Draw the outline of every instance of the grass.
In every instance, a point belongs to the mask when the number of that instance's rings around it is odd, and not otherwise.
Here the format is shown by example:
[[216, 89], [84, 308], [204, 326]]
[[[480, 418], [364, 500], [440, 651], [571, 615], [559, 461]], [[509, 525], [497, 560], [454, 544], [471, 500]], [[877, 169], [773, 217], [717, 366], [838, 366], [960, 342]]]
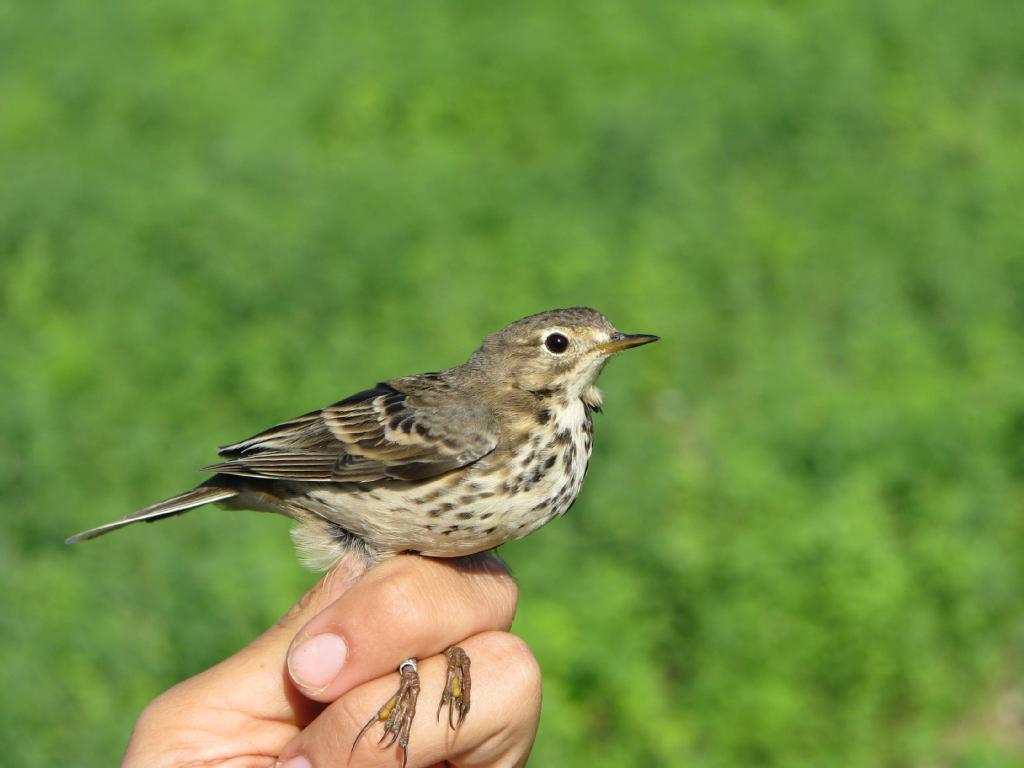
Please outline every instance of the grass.
[[659, 333], [662, 343], [609, 365], [590, 478], [570, 516], [501, 551], [522, 583], [516, 631], [530, 643], [545, 672], [545, 710], [533, 761], [540, 765], [1009, 767], [1024, 755], [1020, 729], [995, 716], [1019, 697], [1024, 623], [1024, 242], [1024, 61], [1020, 54], [1021, 5], [1007, 2], [696, 2], [684, 4], [207, 3], [13, 4], [0, 11], [0, 272], [0, 493], [7, 522], [1, 542], [0, 734], [13, 764], [103, 766], [116, 761], [139, 709], [158, 692], [233, 652], [286, 610], [313, 578], [294, 563], [283, 519], [208, 511], [68, 549], [62, 538], [185, 488], [222, 444], [391, 376], [460, 363], [485, 334], [520, 316], [553, 306], [594, 305], [624, 330]]

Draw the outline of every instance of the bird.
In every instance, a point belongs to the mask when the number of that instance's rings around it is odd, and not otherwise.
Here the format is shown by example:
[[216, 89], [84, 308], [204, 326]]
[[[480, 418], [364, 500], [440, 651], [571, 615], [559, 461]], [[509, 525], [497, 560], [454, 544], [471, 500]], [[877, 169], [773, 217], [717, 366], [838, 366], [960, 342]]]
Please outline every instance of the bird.
[[[296, 521], [291, 536], [306, 567], [325, 570], [350, 557], [367, 567], [404, 552], [442, 558], [471, 555], [522, 538], [571, 509], [586, 476], [593, 445], [593, 415], [602, 411], [602, 396], [595, 383], [609, 359], [620, 352], [659, 340], [656, 335], [620, 333], [602, 313], [586, 306], [545, 311], [522, 318], [487, 336], [465, 363], [445, 370], [394, 378], [219, 449], [221, 461], [203, 469], [213, 475], [195, 488], [68, 538], [67, 543], [90, 539], [138, 522], [151, 522], [214, 503], [226, 508], [276, 512]], [[352, 747], [374, 723], [382, 722], [384, 747], [398, 743], [405, 765], [419, 684], [415, 658], [401, 664], [399, 690], [368, 720]], [[447, 704], [449, 727], [460, 725], [470, 708], [470, 658], [458, 645], [447, 648], [448, 676], [437, 714]]]

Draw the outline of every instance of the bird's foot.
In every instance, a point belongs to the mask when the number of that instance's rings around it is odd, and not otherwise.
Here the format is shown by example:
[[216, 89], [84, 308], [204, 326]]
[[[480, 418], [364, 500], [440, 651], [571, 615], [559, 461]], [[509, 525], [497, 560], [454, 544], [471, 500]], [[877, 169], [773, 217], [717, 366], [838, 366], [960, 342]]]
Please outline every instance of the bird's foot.
[[416, 703], [420, 689], [420, 684], [415, 660], [409, 659], [400, 665], [399, 670], [401, 681], [398, 689], [363, 727], [355, 738], [352, 747], [353, 752], [360, 739], [375, 722], [384, 722], [384, 729], [378, 743], [387, 748], [397, 743], [402, 751], [402, 764], [403, 768], [407, 765], [409, 736], [416, 709]]
[[438, 705], [437, 716], [438, 721], [442, 710], [446, 703], [448, 707], [448, 721], [450, 728], [454, 729], [461, 724], [470, 708], [471, 679], [470, 674], [470, 659], [467, 653], [461, 648], [457, 646], [451, 646], [445, 653], [448, 663], [446, 686]]
[[[399, 670], [401, 681], [398, 689], [363, 727], [357, 735], [352, 746], [353, 752], [362, 737], [374, 723], [381, 722], [384, 726], [379, 742], [385, 749], [397, 743], [402, 752], [403, 768], [407, 764], [409, 736], [416, 709], [416, 704], [420, 690], [420, 683], [415, 660], [409, 659], [400, 665]], [[445, 653], [448, 664], [446, 683], [437, 710], [437, 720], [444, 706], [448, 705], [448, 724], [453, 729], [460, 725], [469, 711], [471, 684], [469, 655], [459, 646], [451, 646]]]

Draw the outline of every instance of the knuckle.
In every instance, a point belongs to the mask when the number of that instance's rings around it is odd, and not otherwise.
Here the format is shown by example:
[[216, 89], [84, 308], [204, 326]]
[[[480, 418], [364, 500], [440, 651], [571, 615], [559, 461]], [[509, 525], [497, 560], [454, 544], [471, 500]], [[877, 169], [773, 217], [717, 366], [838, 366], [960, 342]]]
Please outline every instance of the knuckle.
[[492, 628], [506, 630], [511, 627], [516, 612], [518, 597], [518, 586], [512, 577], [506, 573], [489, 579], [485, 587], [477, 591], [488, 598], [482, 602], [488, 606], [493, 622]]
[[492, 553], [482, 553], [461, 559], [461, 563], [458, 571], [463, 577], [462, 586], [467, 595], [471, 605], [476, 606], [485, 612], [486, 622], [481, 628], [508, 630], [514, 618], [518, 600], [518, 585], [501, 559]]
[[302, 616], [313, 599], [312, 592], [306, 592], [299, 601], [291, 606], [286, 613], [275, 622], [276, 629], [287, 629]]
[[507, 612], [508, 624], [510, 627], [516, 611], [518, 600], [518, 585], [514, 578], [506, 571], [501, 577], [496, 580], [496, 584], [503, 598], [503, 602]]
[[520, 701], [534, 703], [539, 707], [542, 687], [542, 676], [540, 666], [528, 645], [522, 638], [507, 632], [496, 632], [488, 635], [488, 652], [507, 674], [502, 683], [510, 688], [504, 694]]

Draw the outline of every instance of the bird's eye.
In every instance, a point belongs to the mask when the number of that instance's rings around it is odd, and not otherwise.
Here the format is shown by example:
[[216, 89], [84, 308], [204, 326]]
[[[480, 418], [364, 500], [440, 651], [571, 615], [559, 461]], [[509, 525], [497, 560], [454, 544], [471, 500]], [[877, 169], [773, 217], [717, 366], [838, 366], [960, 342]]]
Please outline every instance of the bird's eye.
[[551, 353], [560, 354], [565, 352], [569, 345], [569, 339], [564, 335], [558, 332], [549, 334], [544, 341], [545, 346]]

